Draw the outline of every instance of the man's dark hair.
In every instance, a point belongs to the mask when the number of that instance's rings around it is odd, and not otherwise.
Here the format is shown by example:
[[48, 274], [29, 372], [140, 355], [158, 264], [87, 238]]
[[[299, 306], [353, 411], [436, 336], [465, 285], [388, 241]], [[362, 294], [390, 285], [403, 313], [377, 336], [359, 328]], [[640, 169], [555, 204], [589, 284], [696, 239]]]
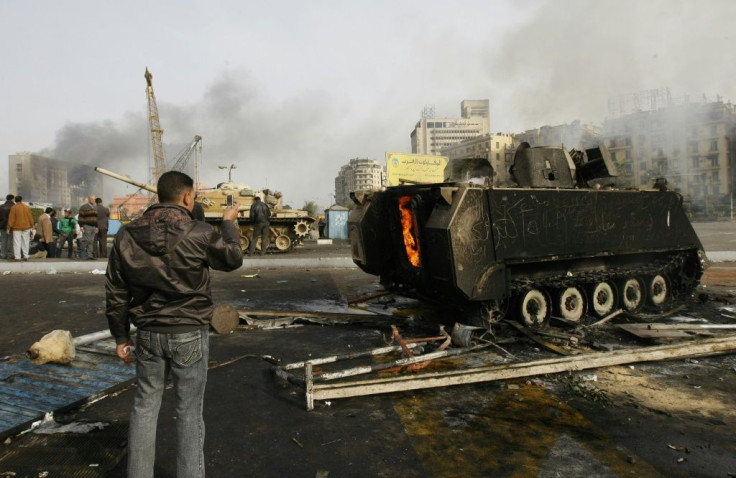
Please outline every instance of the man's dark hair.
[[157, 190], [159, 198], [159, 202], [164, 203], [178, 203], [180, 196], [189, 190], [193, 189], [194, 184], [193, 179], [186, 174], [178, 171], [168, 171], [160, 176], [157, 185]]
[[95, 199], [95, 203], [97, 204], [101, 204], [102, 203], [102, 199], [98, 197]]
[[14, 197], [14, 201], [17, 202], [23, 201], [22, 200], [22, 196], [18, 195]]
[[6, 201], [9, 200], [14, 200], [14, 196], [15, 197], [13, 194], [10, 194], [6, 195]]
[[52, 212], [53, 210], [53, 208], [52, 207], [48, 207], [45, 209], [45, 213], [48, 214]]
[[259, 201], [262, 199], [258, 196], [255, 196], [254, 199], [255, 201]]

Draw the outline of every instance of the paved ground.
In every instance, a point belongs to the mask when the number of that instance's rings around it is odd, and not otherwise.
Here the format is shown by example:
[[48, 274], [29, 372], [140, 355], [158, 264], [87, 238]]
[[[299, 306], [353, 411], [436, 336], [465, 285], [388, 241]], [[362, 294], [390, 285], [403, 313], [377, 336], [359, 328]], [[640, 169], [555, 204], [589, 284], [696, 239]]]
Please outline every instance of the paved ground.
[[[301, 390], [275, 379], [269, 363], [258, 358], [266, 354], [286, 362], [381, 346], [388, 327], [309, 326], [272, 330], [240, 330], [227, 336], [213, 337], [210, 375], [207, 390], [205, 417], [207, 424], [206, 458], [209, 476], [313, 477], [318, 476], [405, 476], [728, 476], [736, 471], [736, 415], [731, 411], [736, 385], [736, 355], [703, 359], [610, 368], [592, 373], [511, 381], [330, 401], [306, 413]], [[104, 329], [104, 276], [89, 273], [13, 274], [0, 277], [5, 302], [0, 320], [0, 356], [22, 353], [35, 339], [55, 328], [68, 329], [76, 336]], [[376, 278], [355, 269], [269, 267], [246, 259], [245, 270], [213, 274], [213, 293], [217, 302], [230, 302], [238, 308], [262, 308], [292, 310], [346, 310], [346, 299], [379, 290]], [[720, 264], [707, 271], [706, 303], [690, 303], [685, 313], [712, 318], [720, 317], [719, 307], [735, 303], [736, 275], [729, 264]], [[125, 431], [132, 393], [127, 391], [60, 418], [112, 422]], [[160, 418], [156, 476], [174, 477], [174, 423], [171, 403], [165, 403]], [[718, 226], [702, 234], [707, 247], [730, 243]], [[416, 327], [407, 329], [406, 334], [426, 335], [434, 326], [421, 319]], [[305, 251], [303, 257], [327, 255], [326, 249]], [[438, 315], [452, 322], [455, 312], [446, 309]], [[534, 349], [526, 343], [513, 345], [518, 351]], [[332, 251], [338, 256], [347, 253], [344, 245]], [[6, 448], [23, 446], [23, 436]], [[125, 476], [121, 464], [111, 476]], [[410, 308], [403, 313], [424, 317]], [[258, 270], [258, 278], [242, 277]]]

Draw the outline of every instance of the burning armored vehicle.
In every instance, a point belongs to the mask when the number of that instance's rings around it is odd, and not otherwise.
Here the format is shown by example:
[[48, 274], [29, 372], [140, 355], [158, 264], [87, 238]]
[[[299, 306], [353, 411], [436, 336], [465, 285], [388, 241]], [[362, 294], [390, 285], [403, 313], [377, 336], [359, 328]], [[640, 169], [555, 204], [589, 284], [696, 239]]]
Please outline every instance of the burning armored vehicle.
[[589, 315], [605, 317], [619, 308], [635, 312], [647, 304], [659, 309], [674, 298], [691, 294], [699, 283], [705, 258], [702, 245], [683, 210], [682, 196], [667, 189], [665, 180], [659, 180], [650, 190], [624, 189], [601, 185], [602, 180], [617, 174], [605, 147], [569, 152], [561, 147], [531, 147], [525, 143], [518, 148], [510, 172], [516, 184], [502, 187], [488, 185], [493, 173], [487, 160], [473, 160], [448, 164], [445, 177], [485, 177], [485, 183], [451, 180], [437, 184], [398, 185], [379, 192], [352, 195], [357, 206], [348, 217], [353, 260], [365, 272], [380, 276], [383, 287], [392, 291], [465, 304], [482, 304], [481, 325], [488, 327], [508, 314], [531, 326], [542, 324], [552, 315], [577, 323]]

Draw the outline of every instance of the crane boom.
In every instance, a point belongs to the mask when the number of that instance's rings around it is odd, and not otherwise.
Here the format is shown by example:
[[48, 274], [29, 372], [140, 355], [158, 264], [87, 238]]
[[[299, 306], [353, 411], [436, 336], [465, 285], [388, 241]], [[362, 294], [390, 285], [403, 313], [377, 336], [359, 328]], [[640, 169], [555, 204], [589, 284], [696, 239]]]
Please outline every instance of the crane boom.
[[183, 171], [193, 153], [198, 145], [202, 139], [200, 135], [195, 135], [191, 143], [183, 150], [178, 154], [173, 165], [169, 170], [179, 171]]
[[148, 102], [149, 116], [149, 122], [150, 128], [154, 162], [152, 182], [156, 183], [158, 179], [166, 170], [166, 166], [162, 138], [163, 131], [161, 128], [155, 96], [152, 83], [152, 75], [147, 67], [144, 76], [146, 80], [147, 84], [146, 90]]

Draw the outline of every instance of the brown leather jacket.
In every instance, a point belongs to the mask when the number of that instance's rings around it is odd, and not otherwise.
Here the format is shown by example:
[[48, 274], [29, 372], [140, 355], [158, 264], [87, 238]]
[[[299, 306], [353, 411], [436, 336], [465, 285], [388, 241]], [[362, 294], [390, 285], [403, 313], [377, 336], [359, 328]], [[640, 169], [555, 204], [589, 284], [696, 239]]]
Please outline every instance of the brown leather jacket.
[[186, 208], [171, 204], [156, 204], [148, 209], [142, 217], [123, 227], [116, 235], [108, 263], [106, 275], [106, 314], [110, 330], [118, 345], [129, 340], [130, 322], [140, 329], [169, 333], [181, 333], [209, 326], [213, 308], [210, 286], [209, 268], [228, 271], [241, 267], [243, 258], [237, 226], [227, 220], [222, 222], [222, 235], [216, 233], [209, 224], [195, 220]]

